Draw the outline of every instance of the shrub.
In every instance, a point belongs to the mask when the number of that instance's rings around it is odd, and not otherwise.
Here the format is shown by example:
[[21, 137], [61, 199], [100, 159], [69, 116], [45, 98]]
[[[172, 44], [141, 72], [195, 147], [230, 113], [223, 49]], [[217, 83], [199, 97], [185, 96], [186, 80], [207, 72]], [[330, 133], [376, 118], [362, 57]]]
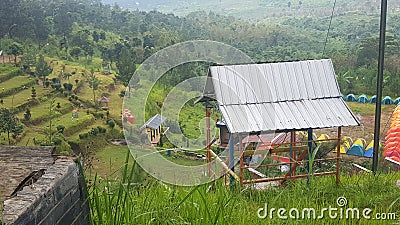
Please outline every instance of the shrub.
[[103, 119], [104, 118], [104, 114], [101, 112], [92, 112], [93, 116], [97, 119]]
[[107, 124], [112, 130], [115, 126], [116, 125], [114, 120], [109, 120], [107, 123]]
[[63, 125], [58, 125], [56, 128], [59, 133], [63, 133], [65, 129], [65, 126]]
[[79, 138], [82, 139], [87, 139], [89, 135], [88, 133], [81, 133], [80, 135], [79, 133]]
[[96, 126], [96, 128], [92, 128], [90, 132], [89, 133], [90, 135], [97, 136], [98, 133], [99, 135], [99, 130]]
[[97, 128], [100, 134], [105, 134], [107, 130], [106, 129], [106, 128], [99, 126]]

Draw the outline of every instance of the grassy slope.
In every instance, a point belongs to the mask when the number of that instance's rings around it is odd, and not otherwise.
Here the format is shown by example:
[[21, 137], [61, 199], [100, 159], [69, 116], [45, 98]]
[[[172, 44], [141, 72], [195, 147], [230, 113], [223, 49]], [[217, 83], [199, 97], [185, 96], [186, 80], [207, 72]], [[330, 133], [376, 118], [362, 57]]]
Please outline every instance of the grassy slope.
[[[353, 176], [342, 175], [340, 185], [336, 185], [333, 177], [319, 177], [311, 180], [311, 185], [307, 185], [306, 180], [299, 180], [294, 184], [267, 191], [240, 190], [235, 188], [230, 189], [217, 182], [211, 190], [207, 184], [196, 188], [164, 186], [155, 181], [146, 177], [134, 170], [132, 179], [128, 179], [129, 170], [125, 171], [123, 162], [127, 147], [109, 147], [96, 155], [101, 159], [99, 165], [103, 168], [108, 168], [110, 164], [112, 169], [102, 169], [102, 173], [106, 173], [105, 182], [97, 183], [91, 190], [92, 218], [96, 223], [105, 224], [231, 224], [344, 224], [390, 224], [400, 220], [386, 221], [368, 220], [364, 219], [358, 220], [330, 219], [326, 213], [324, 219], [282, 220], [278, 218], [276, 212], [273, 219], [267, 218], [263, 219], [257, 218], [257, 210], [268, 203], [268, 209], [284, 207], [288, 210], [293, 207], [301, 210], [305, 208], [314, 208], [318, 210], [327, 207], [338, 207], [336, 201], [341, 196], [346, 197], [349, 204], [342, 209], [357, 207], [361, 209], [370, 208], [376, 213], [389, 212], [400, 213], [399, 187], [395, 187], [395, 181], [400, 178], [400, 173], [382, 174], [375, 177], [368, 174]], [[142, 181], [140, 186], [137, 186], [137, 181]]]

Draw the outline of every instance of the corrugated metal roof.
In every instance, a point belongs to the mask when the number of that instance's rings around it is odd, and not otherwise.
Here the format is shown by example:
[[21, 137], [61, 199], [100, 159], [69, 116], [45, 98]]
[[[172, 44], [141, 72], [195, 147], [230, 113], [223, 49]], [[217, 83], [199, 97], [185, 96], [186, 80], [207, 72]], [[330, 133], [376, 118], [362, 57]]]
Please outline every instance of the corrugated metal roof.
[[149, 119], [141, 128], [141, 129], [148, 128], [154, 129], [158, 129], [165, 120], [166, 118], [158, 114], [156, 114], [156, 115]]
[[205, 97], [213, 98], [218, 101], [219, 107], [230, 132], [235, 133], [282, 130], [337, 127], [359, 125], [358, 121], [342, 99], [331, 60], [330, 59], [293, 62], [240, 65], [216, 66], [210, 67], [210, 73], [203, 93]]

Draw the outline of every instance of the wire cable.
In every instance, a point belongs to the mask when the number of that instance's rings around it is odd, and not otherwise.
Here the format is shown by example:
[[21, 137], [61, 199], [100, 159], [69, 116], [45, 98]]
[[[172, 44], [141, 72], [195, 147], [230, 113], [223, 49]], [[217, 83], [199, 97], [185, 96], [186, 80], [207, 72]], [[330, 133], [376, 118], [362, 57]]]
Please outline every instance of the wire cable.
[[333, 18], [335, 10], [336, 5], [336, 1], [338, 0], [335, 0], [333, 6], [331, 15], [330, 20], [330, 21], [327, 33], [325, 40], [325, 41], [322, 54], [322, 58], [324, 57], [327, 43], [331, 28]]

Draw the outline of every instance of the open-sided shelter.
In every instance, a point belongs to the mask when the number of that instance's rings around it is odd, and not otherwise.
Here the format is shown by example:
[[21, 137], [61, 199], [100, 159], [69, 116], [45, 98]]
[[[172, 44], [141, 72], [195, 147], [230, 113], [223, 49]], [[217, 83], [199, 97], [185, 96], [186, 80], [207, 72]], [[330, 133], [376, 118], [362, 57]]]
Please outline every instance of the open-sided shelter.
[[141, 130], [146, 129], [150, 141], [152, 145], [157, 146], [160, 140], [161, 136], [162, 129], [162, 125], [166, 119], [165, 117], [158, 114], [157, 114], [151, 118], [140, 128]]
[[[360, 125], [358, 120], [344, 102], [341, 95], [332, 63], [330, 59], [323, 60], [315, 60], [291, 62], [218, 66], [211, 66], [203, 94], [203, 97], [196, 102], [206, 102], [206, 117], [207, 125], [210, 126], [210, 116], [211, 112], [210, 105], [216, 104], [225, 122], [229, 138], [228, 144], [229, 154], [229, 171], [231, 175], [235, 168], [235, 156], [239, 158], [239, 175], [241, 185], [246, 184], [275, 181], [284, 182], [289, 179], [308, 177], [310, 174], [296, 174], [296, 169], [300, 161], [304, 160], [313, 149], [315, 140], [312, 139], [313, 129], [332, 128], [337, 128], [337, 138], [333, 140], [338, 142], [336, 157], [330, 159], [336, 161], [336, 171], [314, 173], [315, 176], [335, 174], [338, 182], [339, 176], [341, 127]], [[249, 135], [262, 133], [267, 132], [287, 133], [292, 137], [289, 146], [276, 149], [270, 148], [263, 153], [270, 154], [277, 152], [288, 152], [290, 156], [290, 170], [282, 177], [274, 177], [244, 180], [244, 170], [252, 167], [243, 165], [243, 157], [254, 152], [247, 152], [242, 143], [243, 138]], [[306, 131], [308, 139], [305, 143], [295, 143], [295, 131]], [[207, 128], [207, 161], [211, 162], [211, 156], [215, 156], [210, 147], [212, 143], [210, 136], [210, 129]], [[208, 172], [211, 177], [212, 173], [208, 167]]]

